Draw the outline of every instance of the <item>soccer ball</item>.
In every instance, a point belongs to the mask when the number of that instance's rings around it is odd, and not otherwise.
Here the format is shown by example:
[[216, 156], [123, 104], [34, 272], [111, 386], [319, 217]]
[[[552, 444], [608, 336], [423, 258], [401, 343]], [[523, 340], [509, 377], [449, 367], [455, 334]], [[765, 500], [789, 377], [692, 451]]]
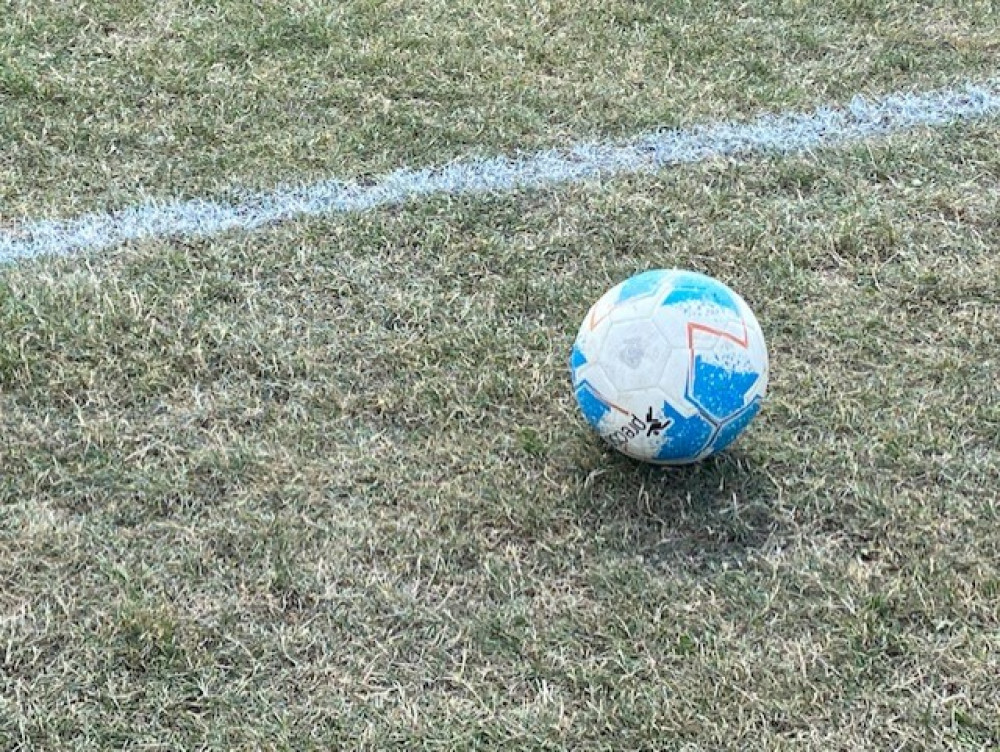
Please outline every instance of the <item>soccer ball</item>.
[[704, 274], [679, 270], [653, 270], [636, 275], [612, 288], [592, 306], [581, 326], [569, 359], [574, 392], [583, 416], [608, 443], [631, 458], [670, 466], [695, 462], [721, 450], [733, 442], [759, 411], [768, 381], [768, 357], [761, 327], [745, 301], [724, 284]]

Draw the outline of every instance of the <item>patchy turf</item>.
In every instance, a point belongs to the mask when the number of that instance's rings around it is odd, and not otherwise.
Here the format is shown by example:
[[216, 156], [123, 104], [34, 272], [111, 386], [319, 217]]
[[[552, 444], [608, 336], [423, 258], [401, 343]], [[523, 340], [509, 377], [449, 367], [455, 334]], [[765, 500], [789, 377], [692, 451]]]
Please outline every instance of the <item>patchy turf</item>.
[[[720, 749], [985, 749], [1000, 745], [1000, 384], [1000, 159], [995, 121], [795, 157], [708, 162], [649, 176], [505, 196], [436, 199], [349, 217], [308, 220], [199, 242], [144, 241], [95, 257], [36, 261], [0, 269], [0, 749]], [[401, 166], [749, 113], [994, 75], [999, 28], [995, 3], [732, 3], [472, 4], [5, 2], [0, 27], [0, 221], [133, 203], [137, 195], [214, 195], [300, 177], [375, 174]], [[769, 339], [774, 374], [763, 414], [731, 451], [691, 469], [663, 471], [634, 464], [603, 448], [574, 411], [565, 362], [581, 316], [606, 287], [641, 269], [676, 265], [711, 273], [737, 289], [755, 310]]]
[[587, 5], [559, 0], [483, 4], [465, 0], [356, 0], [334, 4], [312, 0], [192, 3], [179, 0], [88, 0], [70, 3], [35, 0], [6, 1], [0, 9], [0, 224], [40, 215], [66, 216], [133, 203], [138, 193], [158, 197], [221, 195], [302, 179], [380, 174], [405, 165], [435, 164], [474, 152], [493, 154], [634, 133], [640, 130], [842, 101], [860, 91], [875, 95], [899, 89], [926, 89], [995, 73], [1000, 40], [1000, 16], [995, 2], [838, 0], [820, 5], [789, 0], [755, 0], [744, 3], [618, 0]]
[[[997, 386], [1000, 184], [995, 128], [987, 124], [802, 158], [699, 165], [648, 178], [524, 195], [427, 203], [340, 220], [317, 220], [195, 244], [145, 243], [99, 258], [30, 263], [5, 270], [0, 293], [3, 462], [0, 561], [0, 734], [23, 748], [93, 749], [123, 746], [492, 748], [501, 745], [583, 749], [692, 747], [985, 748], [1000, 741], [998, 701], [1000, 402]], [[692, 469], [665, 472], [636, 465], [602, 449], [573, 411], [564, 360], [578, 320], [604, 287], [640, 268], [677, 265], [709, 271], [741, 291], [758, 313], [770, 340], [775, 378], [766, 411], [735, 450]]]

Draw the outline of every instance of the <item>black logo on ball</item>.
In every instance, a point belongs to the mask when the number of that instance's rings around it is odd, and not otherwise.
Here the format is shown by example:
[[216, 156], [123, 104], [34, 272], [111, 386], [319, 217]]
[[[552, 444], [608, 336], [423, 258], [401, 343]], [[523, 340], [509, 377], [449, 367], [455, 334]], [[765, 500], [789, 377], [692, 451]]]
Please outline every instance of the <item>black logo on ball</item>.
[[652, 436], [657, 436], [664, 430], [668, 429], [672, 423], [672, 419], [666, 418], [662, 421], [653, 417], [653, 409], [651, 406], [647, 413], [646, 419], [647, 425], [647, 437]]
[[644, 420], [637, 415], [633, 414], [629, 423], [608, 435], [607, 440], [616, 448], [625, 446], [633, 438], [640, 435], [644, 432], [647, 437], [658, 436], [673, 424], [673, 419], [664, 417], [662, 419], [654, 417], [653, 407], [649, 407]]

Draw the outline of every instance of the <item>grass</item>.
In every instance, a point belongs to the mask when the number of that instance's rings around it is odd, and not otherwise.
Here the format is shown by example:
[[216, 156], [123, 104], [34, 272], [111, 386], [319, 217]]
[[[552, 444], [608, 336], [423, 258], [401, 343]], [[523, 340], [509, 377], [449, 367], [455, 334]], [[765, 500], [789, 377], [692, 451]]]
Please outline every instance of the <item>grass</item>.
[[[355, 216], [313, 219], [196, 242], [149, 240], [94, 257], [40, 260], [2, 269], [0, 289], [0, 747], [6, 749], [477, 749], [986, 749], [1000, 744], [1000, 567], [1000, 392], [997, 387], [1000, 185], [995, 123], [981, 123], [793, 157], [703, 163], [648, 176], [513, 195], [431, 200]], [[117, 204], [142, 190], [199, 194], [310, 174], [376, 172], [465, 153], [468, 144], [493, 152], [689, 119], [806, 104], [858, 88], [883, 90], [988, 74], [998, 26], [989, 4], [834, 4], [828, 12], [787, 4], [634, 6], [621, 3], [573, 14], [552, 4], [535, 24], [527, 6], [348, 5], [334, 11], [318, 5], [67, 5], [9, 4], [4, 38], [22, 78], [3, 77], [7, 216]], [[636, 465], [602, 448], [575, 413], [565, 363], [579, 319], [604, 288], [637, 270], [660, 266], [694, 267], [727, 281], [751, 303], [769, 339], [774, 379], [764, 412], [733, 450], [690, 469], [665, 471]], [[888, 63], [888, 49], [932, 36], [952, 43], [912, 47], [907, 68]], [[60, 104], [53, 93], [86, 74], [91, 89]], [[659, 38], [680, 34], [673, 71], [663, 67]], [[168, 145], [124, 137], [159, 131], [193, 135]], [[803, 62], [795, 33], [821, 39], [821, 52]], [[627, 65], [653, 77], [641, 89], [622, 88]], [[775, 76], [757, 85], [733, 72], [763, 66]], [[357, 82], [337, 89], [336, 50]]]
[[5, 144], [0, 181], [1, 222], [132, 204], [139, 193], [159, 197], [217, 195], [302, 178], [379, 174], [407, 165], [437, 164], [474, 151], [495, 154], [653, 128], [842, 100], [860, 91], [877, 94], [902, 88], [927, 88], [994, 73], [1000, 34], [995, 3], [980, 0], [882, 3], [842, 0], [822, 5], [770, 0], [747, 3], [618, 0], [590, 8], [564, 2], [510, 2], [483, 7], [475, 2], [361, 0], [335, 4], [315, 2], [110, 2], [99, 0], [75, 3], [7, 0], [0, 18], [0, 136]]

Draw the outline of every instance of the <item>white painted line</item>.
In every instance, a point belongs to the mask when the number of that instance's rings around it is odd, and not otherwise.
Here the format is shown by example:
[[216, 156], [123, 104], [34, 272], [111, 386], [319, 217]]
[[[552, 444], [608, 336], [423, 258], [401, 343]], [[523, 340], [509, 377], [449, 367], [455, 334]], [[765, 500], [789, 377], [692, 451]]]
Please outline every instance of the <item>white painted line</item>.
[[0, 232], [0, 263], [46, 255], [62, 255], [104, 249], [142, 238], [207, 237], [229, 230], [250, 230], [296, 217], [362, 211], [435, 194], [460, 195], [521, 190], [626, 174], [660, 171], [669, 166], [723, 156], [790, 152], [826, 147], [917, 127], [937, 127], [963, 120], [1000, 115], [1000, 79], [917, 94], [899, 93], [870, 101], [857, 96], [843, 108], [823, 107], [805, 114], [786, 113], [765, 115], [744, 123], [713, 123], [686, 129], [649, 133], [626, 141], [585, 143], [516, 158], [464, 160], [437, 167], [396, 170], [369, 184], [329, 180], [296, 188], [260, 193], [234, 204], [201, 200], [146, 203], [115, 212], [89, 214], [66, 220], [28, 220], [15, 230]]

